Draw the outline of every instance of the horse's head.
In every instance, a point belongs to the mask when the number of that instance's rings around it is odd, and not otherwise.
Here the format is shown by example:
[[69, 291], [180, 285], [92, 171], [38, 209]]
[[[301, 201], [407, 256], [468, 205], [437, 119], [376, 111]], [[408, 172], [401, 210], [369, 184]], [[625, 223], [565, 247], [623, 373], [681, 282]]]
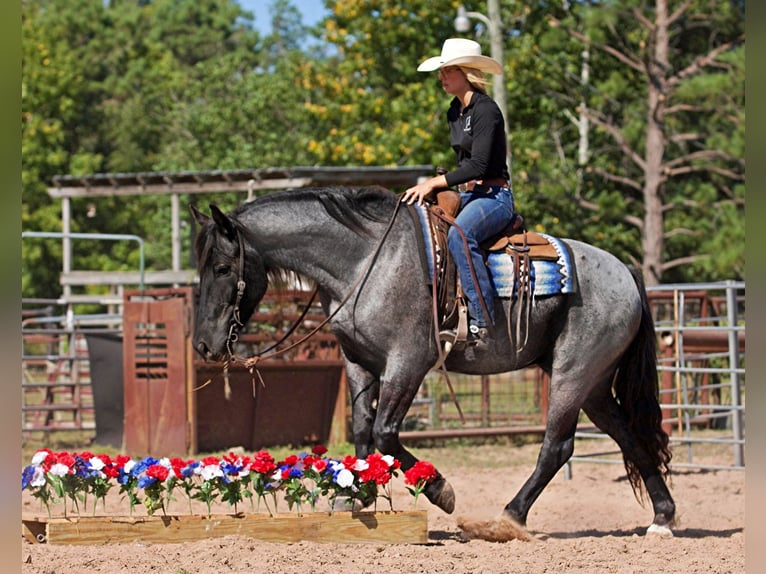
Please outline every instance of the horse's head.
[[199, 276], [199, 298], [196, 309], [193, 347], [207, 360], [220, 360], [230, 356], [239, 331], [251, 316], [266, 291], [268, 280], [262, 259], [253, 246], [246, 238], [247, 231], [240, 223], [221, 212], [215, 205], [210, 205], [212, 216], [204, 215], [191, 204], [190, 209], [194, 218], [200, 226], [196, 242], [197, 264]]

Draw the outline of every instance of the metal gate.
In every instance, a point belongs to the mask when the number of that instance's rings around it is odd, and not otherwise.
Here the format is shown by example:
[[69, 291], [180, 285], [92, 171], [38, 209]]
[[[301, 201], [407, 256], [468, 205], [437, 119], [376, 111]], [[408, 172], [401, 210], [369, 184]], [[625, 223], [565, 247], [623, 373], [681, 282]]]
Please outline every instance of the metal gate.
[[[346, 439], [346, 391], [342, 361], [336, 339], [328, 332], [319, 333], [285, 357], [259, 362], [257, 375], [237, 365], [224, 372], [222, 364], [207, 363], [195, 358], [191, 344], [194, 310], [194, 287], [125, 291], [123, 308], [125, 411], [124, 451], [132, 455], [166, 455], [216, 451], [236, 447], [252, 450], [267, 446], [323, 443]], [[278, 291], [269, 293], [248, 325], [251, 331], [241, 334], [237, 355], [251, 355], [280, 337], [300, 314], [296, 307], [310, 298], [302, 291]], [[321, 316], [321, 308], [306, 315], [306, 324], [314, 324]], [[293, 334], [295, 341], [310, 328], [304, 325]]]
[[192, 287], [125, 292], [123, 310], [124, 449], [128, 453], [171, 453], [182, 454], [193, 449], [191, 432], [194, 418], [192, 363], [192, 352], [190, 340], [190, 330], [192, 307]]

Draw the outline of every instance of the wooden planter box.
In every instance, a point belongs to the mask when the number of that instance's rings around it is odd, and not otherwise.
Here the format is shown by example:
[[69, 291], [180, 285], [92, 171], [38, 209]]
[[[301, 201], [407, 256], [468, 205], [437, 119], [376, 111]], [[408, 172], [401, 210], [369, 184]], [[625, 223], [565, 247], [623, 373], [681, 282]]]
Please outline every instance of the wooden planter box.
[[418, 544], [427, 543], [428, 538], [426, 510], [387, 512], [349, 512], [292, 514], [286, 513], [276, 514], [272, 517], [265, 514], [230, 514], [206, 516], [194, 515], [145, 516], [139, 517], [113, 516], [79, 517], [56, 517], [22, 516], [22, 535], [32, 543], [84, 545], [142, 542], [161, 543], [191, 542], [230, 535], [242, 535], [269, 542], [290, 542], [307, 541], [329, 543], [397, 543]]

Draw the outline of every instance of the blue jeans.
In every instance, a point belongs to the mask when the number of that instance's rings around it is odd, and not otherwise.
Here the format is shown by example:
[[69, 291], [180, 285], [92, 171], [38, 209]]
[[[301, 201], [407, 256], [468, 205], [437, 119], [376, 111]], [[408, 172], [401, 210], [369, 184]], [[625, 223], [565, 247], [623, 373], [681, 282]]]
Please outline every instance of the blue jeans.
[[[478, 283], [478, 287], [485, 302], [491, 323], [494, 324], [494, 289], [479, 244], [504, 229], [513, 216], [514, 203], [512, 194], [508, 188], [492, 187], [490, 192], [460, 192], [461, 206], [455, 221], [466, 237], [471, 259]], [[448, 246], [455, 263], [467, 304], [471, 324], [481, 327], [488, 327], [470, 270], [462, 238], [457, 229], [453, 225], [448, 232]]]

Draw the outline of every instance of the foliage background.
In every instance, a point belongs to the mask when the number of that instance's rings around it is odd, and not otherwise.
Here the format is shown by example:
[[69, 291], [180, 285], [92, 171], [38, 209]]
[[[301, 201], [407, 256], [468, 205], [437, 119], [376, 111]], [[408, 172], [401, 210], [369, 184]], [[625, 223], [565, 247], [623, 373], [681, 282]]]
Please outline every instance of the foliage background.
[[[274, 0], [270, 13], [256, 17], [272, 19], [272, 33], [264, 35], [253, 29], [252, 16], [231, 0], [26, 0], [22, 1], [22, 230], [60, 231], [60, 204], [45, 193], [54, 175], [120, 172], [243, 169], [279, 166], [454, 165], [443, 115], [449, 102], [433, 74], [418, 74], [416, 64], [439, 51], [443, 39], [456, 35], [452, 24], [460, 0], [325, 0], [330, 16], [313, 30], [303, 25], [295, 1]], [[501, 1], [514, 189], [518, 209], [532, 228], [593, 243], [613, 252], [624, 261], [642, 265], [646, 257], [645, 198], [640, 191], [646, 180], [640, 159], [647, 151], [647, 82], [656, 79], [626, 65], [615, 53], [628, 54], [651, 70], [657, 38], [653, 23], [661, 5], [684, 14], [671, 25], [669, 73], [677, 73], [724, 45], [730, 46], [697, 71], [682, 77], [666, 98], [675, 111], [662, 122], [666, 162], [684, 159], [685, 171], [669, 178], [659, 190], [663, 216], [660, 281], [669, 282], [744, 279], [745, 1], [681, 0], [590, 0], [577, 2]], [[72, 231], [139, 234], [146, 240], [148, 269], [170, 268], [170, 203], [163, 197], [74, 200]], [[55, 241], [25, 240], [22, 245], [22, 294], [28, 297], [59, 297], [60, 244]], [[132, 244], [87, 244], [75, 251], [74, 269], [136, 269], [138, 254]], [[577, 155], [582, 136], [575, 121], [585, 109], [592, 113], [586, 158]], [[590, 81], [580, 82], [584, 46], [589, 48]], [[489, 54], [488, 32], [478, 23], [473, 32]], [[230, 209], [243, 198], [226, 194], [215, 201]], [[486, 13], [486, 2], [464, 2], [467, 9]]]

